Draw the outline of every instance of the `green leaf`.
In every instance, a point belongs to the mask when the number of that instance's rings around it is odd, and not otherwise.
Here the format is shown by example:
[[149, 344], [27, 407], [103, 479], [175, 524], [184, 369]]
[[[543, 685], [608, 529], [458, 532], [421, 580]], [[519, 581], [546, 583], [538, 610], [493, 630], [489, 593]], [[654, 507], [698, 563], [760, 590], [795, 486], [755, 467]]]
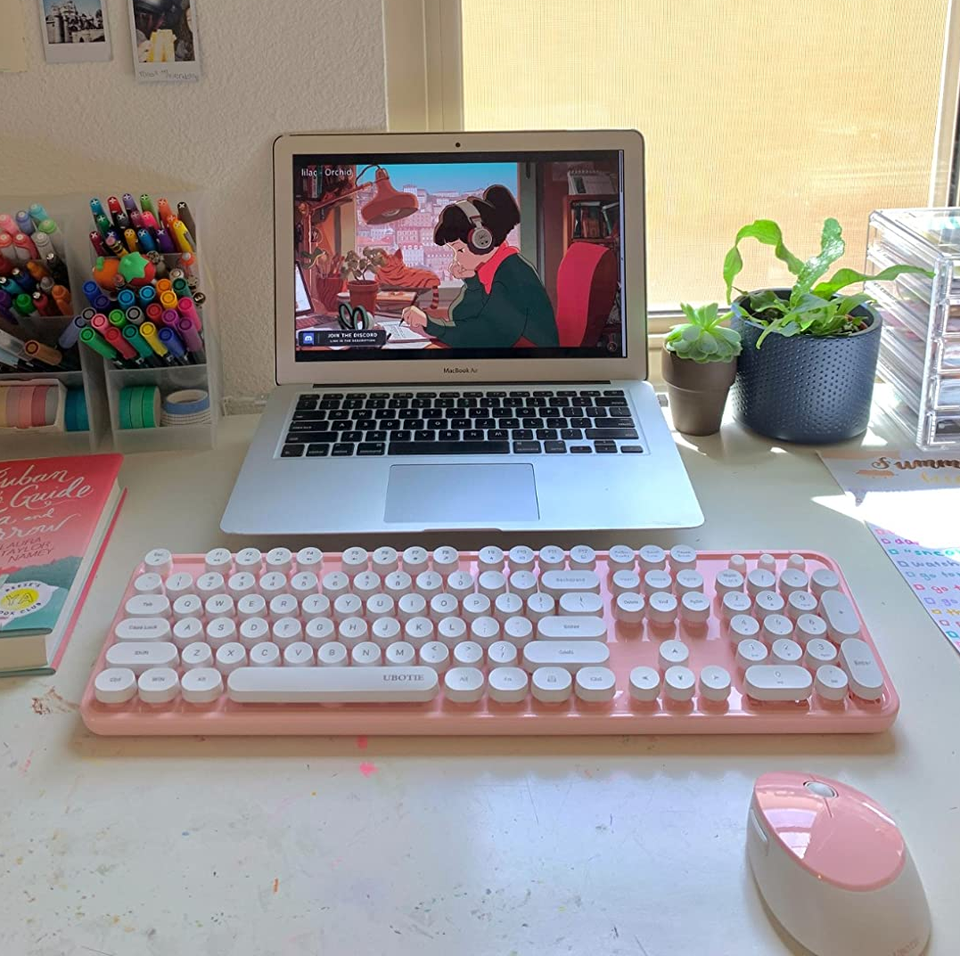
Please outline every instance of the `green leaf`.
[[714, 302], [702, 307], [699, 311], [701, 322], [707, 329], [716, 324], [718, 313], [718, 304]]
[[750, 308], [756, 314], [772, 308], [783, 313], [787, 308], [787, 302], [781, 298], [772, 290], [766, 289], [751, 295], [749, 300]]
[[680, 303], [681, 309], [692, 324], [697, 322], [697, 316], [696, 311], [693, 306], [687, 303]]
[[828, 308], [831, 303], [827, 300], [811, 293], [805, 293], [791, 306], [790, 313], [803, 313]]
[[695, 325], [688, 325], [680, 329], [680, 338], [685, 341], [691, 342], [696, 340], [701, 334], [701, 330]]
[[729, 250], [724, 259], [723, 272], [726, 288], [726, 301], [730, 303], [733, 281], [743, 268], [743, 262], [738, 247], [740, 240], [752, 237], [762, 244], [773, 246], [776, 257], [787, 265], [790, 272], [795, 275], [799, 274], [804, 264], [787, 249], [783, 243], [781, 230], [777, 223], [771, 220], [756, 220], [752, 224], [746, 225], [738, 231], [733, 247]]
[[717, 341], [714, 335], [711, 332], [705, 331], [700, 335], [699, 345], [701, 350], [708, 355], [715, 353], [718, 349]]
[[872, 301], [872, 296], [868, 293], [862, 292], [856, 294], [847, 296], [837, 301], [837, 313], [841, 316], [847, 316], [855, 308], [868, 302]]
[[842, 230], [838, 221], [833, 218], [827, 218], [824, 223], [821, 238], [821, 250], [819, 254], [808, 259], [799, 273], [794, 287], [791, 294], [791, 303], [811, 290], [815, 282], [825, 274], [830, 265], [842, 256], [845, 250], [845, 244], [842, 238]]
[[856, 282], [875, 281], [888, 281], [894, 279], [903, 274], [914, 274], [923, 275], [929, 278], [933, 278], [933, 272], [916, 266], [908, 265], [893, 265], [873, 275], [869, 275], [850, 268], [844, 268], [839, 270], [826, 282], [820, 284], [811, 291], [822, 296], [829, 296], [846, 287]]

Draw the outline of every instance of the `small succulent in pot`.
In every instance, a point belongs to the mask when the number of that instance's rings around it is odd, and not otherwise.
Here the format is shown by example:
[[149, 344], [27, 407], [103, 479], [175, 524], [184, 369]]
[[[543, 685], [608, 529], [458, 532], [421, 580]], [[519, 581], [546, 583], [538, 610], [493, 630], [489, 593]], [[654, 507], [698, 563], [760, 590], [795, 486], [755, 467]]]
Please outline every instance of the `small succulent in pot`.
[[680, 307], [690, 321], [675, 326], [666, 337], [662, 354], [662, 371], [667, 387], [674, 424], [679, 431], [693, 435], [709, 435], [719, 430], [728, 392], [736, 373], [736, 359], [742, 350], [740, 336], [737, 331], [722, 324], [728, 316], [720, 314], [716, 302], [696, 308], [683, 302]]

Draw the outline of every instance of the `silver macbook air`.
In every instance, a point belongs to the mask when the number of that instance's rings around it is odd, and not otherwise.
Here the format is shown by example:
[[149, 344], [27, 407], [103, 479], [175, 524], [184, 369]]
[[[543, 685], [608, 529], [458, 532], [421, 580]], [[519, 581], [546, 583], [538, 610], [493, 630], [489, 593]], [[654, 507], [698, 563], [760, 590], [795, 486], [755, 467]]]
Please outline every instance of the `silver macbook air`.
[[634, 131], [284, 135], [274, 145], [276, 383], [222, 519], [224, 532], [249, 534], [412, 532], [445, 529], [552, 530], [692, 527], [704, 519], [647, 376], [643, 139]]

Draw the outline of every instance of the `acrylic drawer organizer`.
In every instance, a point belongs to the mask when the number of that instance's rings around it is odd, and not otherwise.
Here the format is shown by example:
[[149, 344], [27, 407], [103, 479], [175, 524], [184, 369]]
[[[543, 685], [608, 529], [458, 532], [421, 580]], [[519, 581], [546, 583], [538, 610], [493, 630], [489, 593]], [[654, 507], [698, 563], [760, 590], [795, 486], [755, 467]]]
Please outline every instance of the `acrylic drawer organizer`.
[[866, 283], [884, 322], [878, 370], [886, 385], [878, 391], [877, 405], [925, 451], [960, 446], [960, 207], [947, 208], [879, 210], [870, 215], [866, 272], [872, 275], [895, 263], [905, 262], [931, 270], [934, 276], [903, 275], [891, 283]]

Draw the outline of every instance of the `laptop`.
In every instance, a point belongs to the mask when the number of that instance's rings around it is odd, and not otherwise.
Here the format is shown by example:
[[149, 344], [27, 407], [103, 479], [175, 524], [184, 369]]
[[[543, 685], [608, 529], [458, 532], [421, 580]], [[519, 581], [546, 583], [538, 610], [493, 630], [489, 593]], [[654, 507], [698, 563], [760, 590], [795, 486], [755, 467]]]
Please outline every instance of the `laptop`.
[[271, 394], [221, 522], [224, 532], [247, 534], [415, 532], [450, 529], [549, 531], [693, 527], [704, 519], [647, 375], [643, 138], [636, 131], [282, 135], [274, 144], [276, 390]]

